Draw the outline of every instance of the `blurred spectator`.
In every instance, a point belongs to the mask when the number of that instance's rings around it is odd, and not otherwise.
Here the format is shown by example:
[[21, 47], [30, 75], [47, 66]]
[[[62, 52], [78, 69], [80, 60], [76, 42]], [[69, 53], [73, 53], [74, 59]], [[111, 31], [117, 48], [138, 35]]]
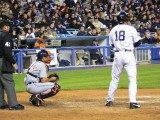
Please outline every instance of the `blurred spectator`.
[[[118, 24], [117, 17], [115, 16], [113, 16], [113, 18], [111, 22], [113, 26], [116, 26]], [[102, 26], [102, 28], [103, 28], [103, 27]]]
[[102, 32], [100, 27], [96, 27], [96, 30], [97, 36], [101, 36], [101, 34]]
[[18, 35], [15, 28], [14, 30], [13, 28], [12, 35], [13, 40], [14, 39], [18, 39]]
[[106, 29], [108, 28], [104, 29], [105, 30], [101, 32], [101, 35], [104, 36], [109, 36], [110, 30], [111, 29]]
[[19, 49], [20, 48], [27, 48], [28, 46], [26, 43], [26, 34], [24, 30], [21, 30], [19, 34], [18, 39], [17, 38], [18, 42], [17, 40], [16, 43]]
[[81, 25], [82, 26], [78, 20], [78, 23], [76, 19], [72, 19], [72, 21], [69, 25], [70, 28], [75, 29], [80, 29]]
[[97, 30], [96, 29], [92, 29], [92, 36], [97, 36]]
[[[55, 21], [55, 26], [58, 27], [58, 23], [61, 22], [62, 24], [61, 20], [62, 21], [61, 17], [57, 14], [59, 13], [54, 13], [54, 15], [52, 15], [52, 21]], [[57, 10], [57, 12], [58, 12], [58, 11]]]
[[48, 33], [48, 34], [47, 38], [52, 39], [54, 39], [55, 41], [56, 37], [58, 37], [58, 36], [55, 30], [50, 30], [49, 28]]
[[41, 48], [45, 48], [44, 38], [40, 37], [38, 37], [34, 45], [34, 48], [38, 48], [36, 49]]
[[111, 22], [109, 16], [107, 14], [103, 14], [105, 15], [100, 17], [102, 18], [97, 19], [105, 25], [107, 26], [105, 27], [109, 27], [109, 25]]
[[19, 35], [18, 38], [19, 40], [23, 40], [26, 39], [26, 34], [24, 30], [21, 30]]
[[27, 33], [30, 28], [31, 30], [31, 26], [28, 22], [23, 28], [23, 30]]
[[68, 34], [66, 30], [66, 28], [65, 30], [62, 26], [62, 23], [60, 22], [58, 22], [58, 26], [56, 31], [58, 35], [59, 34]]
[[44, 16], [41, 21], [40, 26], [48, 26], [49, 24], [46, 20]]
[[144, 36], [146, 29], [146, 28], [144, 24], [141, 24], [138, 30], [142, 36], [143, 34]]
[[69, 20], [70, 25], [76, 18], [75, 13], [71, 13]]
[[69, 16], [68, 12], [66, 13], [64, 13], [64, 17], [62, 19], [62, 23], [67, 22], [69, 25]]
[[14, 18], [17, 19], [18, 19], [18, 14], [20, 9], [20, 5], [19, 7], [17, 3], [16, 3], [12, 5], [14, 6], [11, 8], [11, 9], [13, 13]]
[[18, 41], [18, 35], [16, 31], [16, 29], [13, 29], [12, 33], [13, 43], [14, 49], [17, 49], [18, 47], [18, 43], [17, 45]]
[[158, 28], [156, 32], [157, 32], [158, 37], [160, 40], [160, 28]]
[[68, 21], [69, 20], [65, 20], [64, 22], [63, 20], [63, 27], [66, 29], [70, 29], [70, 27]]
[[106, 34], [104, 35], [109, 36], [110, 30], [111, 29], [106, 29], [105, 32]]
[[94, 29], [95, 27], [92, 23], [92, 17], [88, 17], [87, 20], [85, 27], [86, 28], [90, 27], [90, 28]]
[[106, 28], [106, 25], [102, 24], [98, 19], [99, 18], [95, 16], [94, 18], [94, 22], [93, 20], [92, 23], [94, 26], [94, 27], [98, 28], [96, 27], [105, 28]]
[[26, 34], [26, 38], [35, 38], [35, 35], [33, 31], [31, 30], [33, 29], [28, 29], [28, 32]]
[[2, 14], [3, 14], [7, 17], [9, 18], [9, 15], [12, 14], [12, 10], [10, 10], [10, 7], [8, 3], [4, 3], [4, 5], [1, 9]]
[[56, 31], [57, 28], [55, 26], [55, 22], [52, 22], [50, 25], [50, 30], [52, 31]]
[[92, 29], [89, 27], [87, 30], [86, 36], [92, 36]]
[[76, 21], [76, 29], [80, 29], [80, 28], [82, 25], [81, 21], [82, 20], [78, 19]]
[[80, 30], [77, 34], [77, 36], [84, 36], [86, 34], [85, 29], [85, 28], [86, 27], [82, 26], [81, 25]]
[[160, 46], [160, 38], [159, 40], [157, 32], [155, 32], [152, 39], [152, 43], [157, 47], [158, 46]]
[[145, 33], [145, 38], [142, 39], [142, 44], [148, 43], [146, 44], [152, 44], [151, 34], [149, 30], [146, 30]]
[[44, 30], [43, 34], [40, 35], [40, 37], [38, 37], [34, 45], [34, 48], [45, 48], [45, 40], [47, 35], [48, 37], [48, 31], [46, 30]]
[[108, 29], [110, 29], [111, 30], [114, 26], [113, 27], [112, 23], [110, 23]]
[[[90, 52], [91, 64], [94, 65], [98, 64], [102, 64], [103, 63], [101, 57], [102, 57], [100, 49], [91, 49], [89, 50]], [[98, 40], [96, 39], [94, 39], [90, 45], [91, 46], [100, 46], [98, 44]]]
[[152, 29], [152, 28], [151, 24], [147, 22], [146, 25], [146, 30], [149, 30], [150, 32], [154, 32]]

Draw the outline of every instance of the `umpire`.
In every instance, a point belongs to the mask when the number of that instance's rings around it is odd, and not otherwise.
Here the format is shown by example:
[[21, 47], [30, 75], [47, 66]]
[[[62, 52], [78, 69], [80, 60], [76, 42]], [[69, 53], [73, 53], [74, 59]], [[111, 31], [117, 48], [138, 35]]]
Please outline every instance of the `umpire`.
[[[9, 32], [11, 28], [11, 23], [8, 21], [3, 21], [2, 23], [1, 21], [0, 38], [0, 109], [18, 110], [20, 110], [24, 109], [24, 106], [18, 103], [15, 90], [15, 84], [13, 78], [13, 74], [18, 68], [18, 67], [15, 61], [12, 56], [12, 50], [13, 44], [11, 34]], [[8, 100], [8, 105], [4, 98], [4, 89], [6, 92]]]

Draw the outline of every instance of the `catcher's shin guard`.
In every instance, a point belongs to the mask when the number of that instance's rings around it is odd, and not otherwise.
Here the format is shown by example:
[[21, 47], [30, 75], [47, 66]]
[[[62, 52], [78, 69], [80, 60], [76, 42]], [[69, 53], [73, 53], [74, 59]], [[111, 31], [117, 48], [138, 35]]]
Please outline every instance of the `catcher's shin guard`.
[[57, 84], [57, 86], [52, 88], [48, 93], [42, 93], [40, 94], [40, 98], [43, 99], [56, 95], [60, 90], [61, 86], [60, 88], [60, 85]]
[[31, 95], [29, 100], [31, 100], [29, 101], [33, 104], [32, 105], [36, 106], [40, 106], [45, 105], [45, 101], [38, 96], [40, 95]]

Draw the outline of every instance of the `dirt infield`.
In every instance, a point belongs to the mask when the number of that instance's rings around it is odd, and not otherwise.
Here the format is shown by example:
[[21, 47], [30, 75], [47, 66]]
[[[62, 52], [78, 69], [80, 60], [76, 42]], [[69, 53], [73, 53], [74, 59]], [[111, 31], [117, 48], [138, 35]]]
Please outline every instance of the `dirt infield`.
[[46, 106], [38, 107], [33, 106], [28, 102], [29, 94], [27, 93], [17, 93], [18, 100], [24, 105], [25, 105], [25, 110], [19, 111], [0, 110], [0, 120], [54, 120], [159, 120], [160, 118], [160, 89], [140, 89], [138, 90], [138, 94], [137, 101], [141, 104], [141, 108], [139, 109], [129, 109], [128, 94], [128, 90], [126, 89], [118, 89], [117, 93], [115, 98], [114, 107], [110, 108], [104, 106], [107, 90], [87, 90], [65, 91], [61, 91], [55, 96], [46, 100]]

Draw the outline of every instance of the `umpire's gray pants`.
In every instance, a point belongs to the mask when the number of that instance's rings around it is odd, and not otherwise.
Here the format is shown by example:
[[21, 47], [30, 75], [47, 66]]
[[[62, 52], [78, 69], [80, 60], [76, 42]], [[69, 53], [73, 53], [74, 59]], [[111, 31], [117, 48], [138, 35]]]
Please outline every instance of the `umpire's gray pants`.
[[18, 104], [18, 103], [15, 90], [15, 84], [13, 78], [13, 74], [7, 73], [8, 74], [3, 74], [1, 73], [2, 69], [1, 71], [2, 67], [2, 58], [0, 58], [0, 106], [6, 105], [6, 101], [4, 99], [4, 89], [7, 95], [8, 101], [8, 105], [10, 106], [14, 106]]

